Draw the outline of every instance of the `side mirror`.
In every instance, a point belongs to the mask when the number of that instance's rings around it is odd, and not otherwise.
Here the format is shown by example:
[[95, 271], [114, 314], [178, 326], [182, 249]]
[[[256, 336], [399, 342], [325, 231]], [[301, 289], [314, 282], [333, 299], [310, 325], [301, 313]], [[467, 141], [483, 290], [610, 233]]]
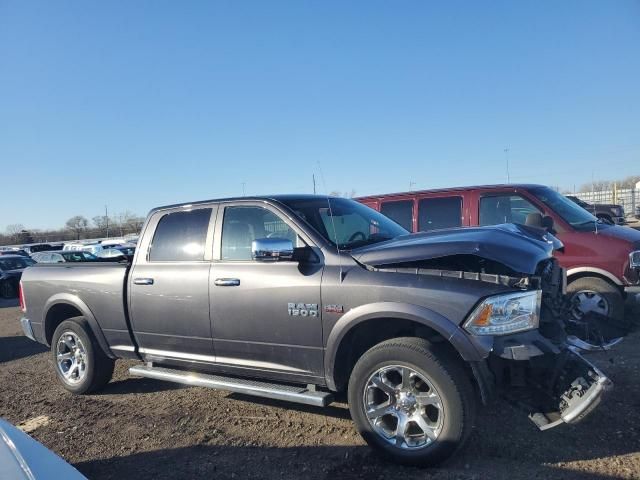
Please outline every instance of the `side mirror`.
[[251, 247], [252, 255], [252, 259], [262, 261], [273, 261], [292, 260], [293, 256], [294, 248], [292, 241], [288, 239], [280, 238], [261, 238], [253, 241]]

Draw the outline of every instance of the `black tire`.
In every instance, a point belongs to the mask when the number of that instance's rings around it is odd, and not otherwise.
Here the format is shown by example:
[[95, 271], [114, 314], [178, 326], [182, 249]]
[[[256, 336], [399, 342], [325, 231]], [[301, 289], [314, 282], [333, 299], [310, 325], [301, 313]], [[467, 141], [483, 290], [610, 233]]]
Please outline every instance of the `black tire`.
[[15, 298], [17, 295], [16, 289], [15, 288], [10, 281], [4, 281], [0, 282], [0, 297], [7, 299], [11, 298]]
[[[398, 463], [411, 465], [430, 466], [435, 465], [445, 460], [459, 450], [464, 444], [474, 424], [476, 411], [476, 399], [472, 385], [459, 360], [447, 350], [433, 345], [421, 338], [409, 337], [390, 339], [374, 346], [360, 357], [353, 370], [349, 381], [348, 392], [348, 401], [351, 415], [359, 432], [368, 444], [387, 458]], [[365, 390], [370, 379], [379, 369], [391, 366], [399, 366], [408, 367], [431, 382], [441, 400], [443, 416], [440, 432], [432, 443], [407, 449], [393, 444], [374, 429], [368, 419], [365, 409]]]
[[615, 286], [603, 279], [596, 277], [582, 277], [570, 282], [567, 287], [567, 294], [572, 304], [576, 301], [576, 296], [582, 292], [595, 292], [600, 295], [606, 303], [608, 313], [605, 315], [610, 318], [612, 322], [615, 326], [624, 327], [628, 326], [625, 322], [625, 303], [621, 291]]
[[[75, 317], [64, 321], [56, 329], [51, 340], [51, 351], [55, 372], [63, 387], [74, 394], [85, 394], [95, 392], [104, 387], [111, 379], [113, 372], [115, 361], [107, 356], [97, 342], [94, 335], [84, 317]], [[75, 334], [80, 341], [84, 351], [84, 361], [85, 369], [82, 378], [77, 381], [73, 381], [65, 378], [58, 363], [58, 344], [62, 336], [68, 332]]]

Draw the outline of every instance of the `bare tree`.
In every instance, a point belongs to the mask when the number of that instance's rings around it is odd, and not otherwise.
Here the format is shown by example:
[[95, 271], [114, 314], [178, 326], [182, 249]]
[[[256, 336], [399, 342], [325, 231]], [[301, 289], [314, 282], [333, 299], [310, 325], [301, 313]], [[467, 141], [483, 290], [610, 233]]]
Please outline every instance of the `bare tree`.
[[21, 233], [25, 229], [24, 225], [20, 224], [11, 224], [6, 227], [6, 233], [10, 238], [12, 243], [18, 243]]
[[87, 228], [89, 223], [87, 219], [84, 216], [78, 215], [71, 218], [67, 221], [65, 225], [67, 229], [71, 230], [75, 235], [77, 240], [81, 239], [80, 238], [81, 234], [85, 232]]

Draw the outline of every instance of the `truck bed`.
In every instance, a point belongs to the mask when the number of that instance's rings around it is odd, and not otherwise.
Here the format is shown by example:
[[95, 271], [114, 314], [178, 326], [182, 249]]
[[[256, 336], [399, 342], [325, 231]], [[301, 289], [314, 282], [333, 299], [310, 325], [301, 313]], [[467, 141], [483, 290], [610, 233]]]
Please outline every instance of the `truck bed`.
[[[24, 271], [21, 282], [25, 298], [29, 299], [28, 307], [28, 316], [31, 321], [34, 335], [38, 340], [48, 344], [52, 333], [46, 326], [47, 318], [51, 319], [65, 309], [65, 300], [68, 300], [69, 308], [75, 308], [93, 327], [99, 325], [104, 337], [97, 340], [102, 343], [133, 352], [134, 346], [128, 326], [128, 320], [126, 308], [126, 284], [130, 265], [116, 262], [87, 262], [69, 264], [38, 264], [28, 268]], [[50, 304], [63, 302], [51, 309]]]

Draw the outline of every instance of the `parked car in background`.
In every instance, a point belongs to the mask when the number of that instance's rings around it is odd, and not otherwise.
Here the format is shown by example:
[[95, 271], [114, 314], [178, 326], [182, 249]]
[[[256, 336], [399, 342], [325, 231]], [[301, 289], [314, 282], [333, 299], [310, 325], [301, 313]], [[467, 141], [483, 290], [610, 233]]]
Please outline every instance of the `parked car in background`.
[[38, 252], [30, 257], [38, 263], [64, 263], [71, 262], [75, 263], [80, 262], [85, 262], [98, 261], [101, 259], [89, 252], [83, 251], [53, 251], [49, 252]]
[[102, 251], [105, 248], [101, 245], [96, 243], [91, 244], [73, 243], [69, 243], [64, 245], [63, 250], [66, 251], [84, 251], [89, 252], [95, 255]]
[[5, 249], [0, 251], [0, 255], [13, 255], [26, 256], [28, 257], [29, 255], [24, 249], [16, 248], [8, 248], [10, 249]]
[[25, 268], [36, 263], [34, 260], [27, 256], [15, 255], [2, 255], [0, 258], [0, 296], [3, 298], [12, 298], [17, 296], [19, 281]]
[[135, 252], [135, 247], [131, 247], [122, 245], [106, 248], [101, 251], [96, 255], [101, 259], [111, 259], [115, 261], [127, 260], [131, 260]]
[[578, 205], [591, 213], [597, 217], [609, 223], [619, 225], [624, 225], [626, 222], [624, 209], [622, 205], [614, 204], [604, 204], [596, 203], [592, 204], [584, 201], [577, 197], [572, 195], [566, 195], [566, 197]]
[[87, 479], [57, 455], [29, 436], [3, 419], [0, 419], [0, 479], [7, 480], [51, 480], [55, 479], [76, 480]]
[[22, 247], [25, 252], [30, 255], [38, 252], [56, 250], [61, 247], [47, 243], [40, 243], [38, 244], [33, 244], [25, 245]]
[[454, 227], [484, 226], [505, 223], [527, 224], [546, 228], [551, 231], [564, 243], [564, 249], [555, 252], [555, 256], [567, 271], [567, 290], [574, 306], [572, 316], [578, 320], [591, 311], [608, 316], [618, 322], [624, 323], [624, 307], [626, 296], [640, 303], [640, 232], [630, 228], [606, 224], [575, 203], [548, 187], [540, 185], [520, 185], [511, 184], [454, 188], [370, 196], [356, 199], [381, 212], [409, 230], [415, 232]]

